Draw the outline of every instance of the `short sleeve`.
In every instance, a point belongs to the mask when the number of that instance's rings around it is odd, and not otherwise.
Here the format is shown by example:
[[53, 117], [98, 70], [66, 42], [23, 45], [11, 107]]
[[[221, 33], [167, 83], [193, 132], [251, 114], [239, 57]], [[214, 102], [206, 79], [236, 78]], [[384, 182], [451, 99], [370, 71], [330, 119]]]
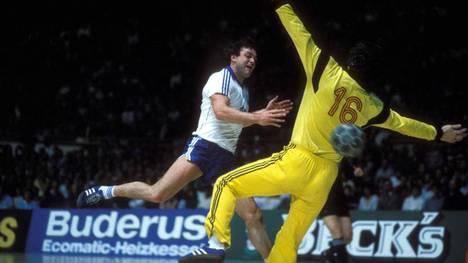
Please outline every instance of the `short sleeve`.
[[227, 96], [228, 96], [229, 92], [229, 85], [231, 80], [229, 71], [226, 69], [222, 70], [222, 71], [212, 74], [209, 78], [204, 88], [204, 92], [207, 97], [210, 97], [215, 94], [221, 94]]

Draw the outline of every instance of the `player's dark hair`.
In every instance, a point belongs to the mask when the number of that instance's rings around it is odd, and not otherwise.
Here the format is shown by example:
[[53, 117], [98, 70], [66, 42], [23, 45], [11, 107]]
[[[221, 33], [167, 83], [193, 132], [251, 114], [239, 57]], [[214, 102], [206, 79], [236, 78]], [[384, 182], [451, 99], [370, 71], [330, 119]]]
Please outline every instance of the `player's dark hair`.
[[250, 48], [256, 50], [257, 50], [257, 47], [255, 41], [250, 37], [243, 37], [235, 41], [229, 43], [225, 49], [226, 58], [229, 63], [231, 55], [234, 55], [239, 56], [242, 48]]
[[384, 55], [383, 48], [380, 44], [372, 42], [360, 42], [353, 46], [349, 52], [348, 57], [346, 62], [347, 66], [346, 68], [348, 73], [367, 89], [375, 92], [379, 85], [381, 85], [384, 81]]

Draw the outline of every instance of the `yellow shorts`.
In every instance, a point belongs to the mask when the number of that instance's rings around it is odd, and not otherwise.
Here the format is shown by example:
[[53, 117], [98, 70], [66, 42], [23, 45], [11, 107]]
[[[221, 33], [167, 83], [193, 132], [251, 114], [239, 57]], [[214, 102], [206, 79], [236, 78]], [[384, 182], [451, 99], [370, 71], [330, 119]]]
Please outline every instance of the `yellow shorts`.
[[338, 169], [338, 163], [319, 157], [304, 149], [293, 144], [289, 144], [280, 152], [269, 157], [240, 167], [224, 175], [217, 179], [213, 192], [210, 210], [205, 223], [208, 236], [215, 235], [225, 245], [229, 246], [231, 237], [230, 228], [230, 222], [235, 209], [236, 199], [253, 196], [273, 196], [283, 194], [291, 194], [291, 204], [288, 217], [278, 234], [267, 262], [279, 262], [284, 263], [296, 261], [297, 249], [302, 239], [312, 222], [317, 216], [325, 203], [329, 192], [337, 175]]

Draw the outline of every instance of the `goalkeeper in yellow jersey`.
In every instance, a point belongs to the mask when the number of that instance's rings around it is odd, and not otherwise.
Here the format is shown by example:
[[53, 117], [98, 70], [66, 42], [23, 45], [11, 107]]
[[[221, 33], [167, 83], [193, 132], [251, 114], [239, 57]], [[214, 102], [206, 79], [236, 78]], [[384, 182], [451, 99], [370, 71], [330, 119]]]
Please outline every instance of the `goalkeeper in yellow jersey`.
[[437, 127], [399, 115], [374, 95], [366, 91], [361, 85], [377, 61], [372, 56], [378, 53], [378, 47], [362, 44], [353, 49], [347, 67], [343, 68], [331, 57], [317, 46], [313, 38], [294, 11], [290, 4], [282, 4], [276, 10], [280, 20], [295, 46], [306, 74], [306, 84], [290, 142], [283, 150], [267, 158], [242, 166], [218, 178], [214, 187], [210, 210], [205, 222], [205, 226], [209, 239], [208, 245], [195, 251], [190, 255], [183, 258], [179, 262], [204, 262], [210, 258], [210, 262], [224, 260], [224, 250], [230, 246], [231, 239], [230, 224], [234, 212], [237, 199], [252, 196], [273, 196], [283, 194], [291, 194], [291, 202], [288, 216], [276, 237], [275, 243], [266, 262], [283, 263], [296, 262], [298, 247], [305, 233], [324, 205], [338, 171], [338, 165], [342, 158], [333, 148], [330, 142], [330, 136], [333, 129], [341, 123], [352, 123], [360, 127], [375, 126], [392, 130], [405, 135], [430, 141], [439, 140], [450, 143], [454, 143], [466, 137], [466, 129], [458, 125], [448, 125]]

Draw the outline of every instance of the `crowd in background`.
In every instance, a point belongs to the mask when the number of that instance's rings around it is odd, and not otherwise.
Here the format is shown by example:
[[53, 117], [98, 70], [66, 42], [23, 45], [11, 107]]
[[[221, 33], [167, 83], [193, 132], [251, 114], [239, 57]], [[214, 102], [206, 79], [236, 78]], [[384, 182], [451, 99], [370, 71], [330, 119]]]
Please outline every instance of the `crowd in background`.
[[[277, 20], [270, 5], [262, 1], [240, 1], [237, 5], [212, 1], [183, 3], [174, 1], [156, 7], [109, 5], [94, 3], [73, 6], [71, 13], [57, 11], [64, 7], [41, 6], [41, 12], [35, 12], [13, 5], [6, 7], [7, 18], [14, 20], [16, 24], [4, 33], [10, 37], [2, 43], [1, 86], [9, 94], [4, 103], [6, 115], [0, 129], [0, 208], [74, 207], [78, 192], [91, 185], [109, 185], [138, 180], [152, 184], [162, 175], [172, 161], [180, 155], [185, 141], [195, 128], [198, 119], [201, 89], [209, 74], [226, 64], [221, 50], [230, 38], [246, 34], [254, 36], [258, 43], [259, 61], [257, 70], [249, 81], [251, 109], [260, 109], [274, 95], [292, 99], [299, 105], [305, 77], [292, 44]], [[401, 113], [436, 124], [468, 121], [463, 103], [467, 101], [462, 80], [463, 66], [468, 60], [468, 44], [449, 34], [447, 28], [461, 22], [463, 11], [454, 3], [443, 4], [432, 1], [377, 3], [362, 1], [336, 10], [332, 4], [302, 1], [296, 6], [321, 47], [329, 48], [339, 62], [344, 61], [347, 49], [358, 39], [379, 39], [387, 50], [388, 84], [383, 87], [380, 95]], [[367, 210], [419, 210], [468, 209], [468, 148], [466, 142], [453, 146], [411, 139], [377, 128], [366, 129], [367, 145], [362, 158], [344, 161], [340, 175], [344, 177], [345, 191], [352, 209]], [[239, 164], [267, 156], [288, 142], [295, 116], [294, 112], [282, 129], [247, 127], [240, 138], [237, 155]], [[187, 186], [171, 200], [159, 205], [137, 200], [115, 199], [104, 204], [109, 207], [192, 208], [209, 206], [211, 190], [207, 183], [201, 180]], [[265, 209], [287, 208], [288, 196], [267, 199], [257, 198], [259, 204]], [[353, 176], [353, 166], [362, 167], [364, 176]], [[177, 23], [165, 19], [159, 12], [167, 12], [177, 19]], [[249, 8], [240, 14], [247, 3]]]

